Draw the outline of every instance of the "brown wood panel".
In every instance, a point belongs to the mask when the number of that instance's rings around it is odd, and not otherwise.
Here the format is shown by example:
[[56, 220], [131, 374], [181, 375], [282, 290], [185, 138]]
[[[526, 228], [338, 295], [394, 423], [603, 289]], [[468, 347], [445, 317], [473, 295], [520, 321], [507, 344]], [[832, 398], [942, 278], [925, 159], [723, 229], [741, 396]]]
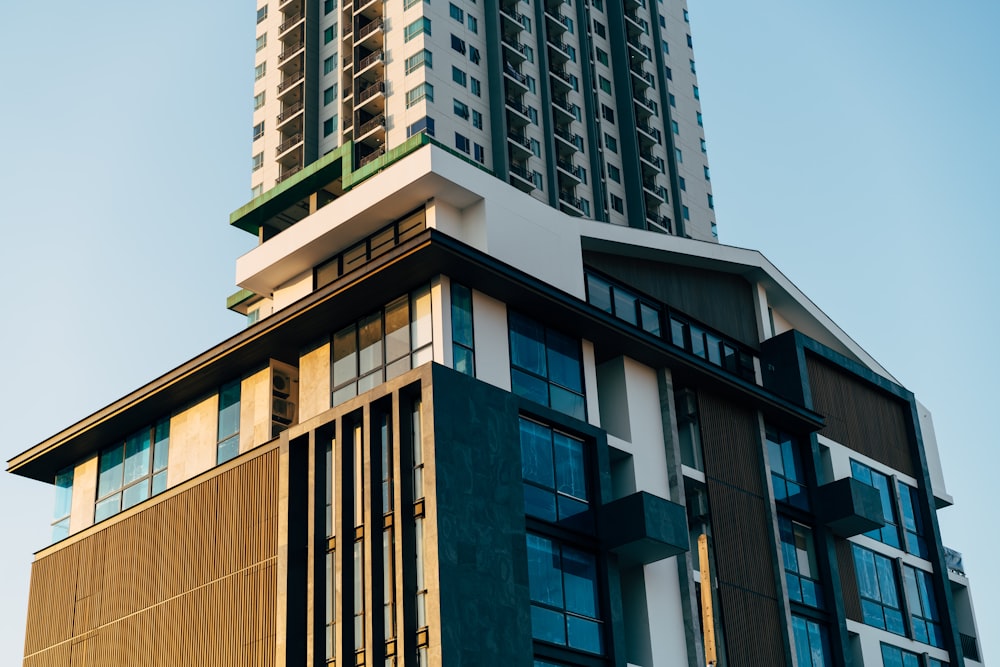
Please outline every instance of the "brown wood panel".
[[812, 408], [826, 417], [826, 425], [820, 433], [858, 452], [910, 476], [916, 475], [907, 424], [910, 419], [908, 406], [903, 402], [842, 370], [807, 353], [806, 364], [813, 404]]
[[755, 349], [759, 346], [753, 297], [750, 284], [740, 276], [701, 269], [634, 258], [591, 252], [584, 252], [585, 263], [626, 285], [650, 296]]
[[702, 437], [706, 476], [760, 497], [767, 497], [761, 470], [763, 460], [760, 430], [756, 415], [753, 411], [703, 391], [698, 391], [698, 406]]
[[786, 664], [786, 655], [784, 645], [781, 639], [784, 622], [779, 604], [775, 599], [754, 594], [736, 587], [720, 584], [719, 593], [723, 609], [723, 619], [725, 627], [725, 644], [727, 663], [731, 667], [747, 667], [778, 666]]
[[853, 556], [852, 543], [843, 539], [835, 539], [834, 543], [842, 591], [842, 598], [847, 618], [860, 622], [863, 622], [859, 590]]
[[177, 665], [266, 667], [276, 662], [278, 449], [271, 450], [122, 519], [110, 521], [106, 527], [37, 560], [33, 565], [24, 665], [34, 667], [173, 667]]
[[769, 513], [766, 500], [710, 480], [708, 484], [715, 555], [718, 580], [772, 598], [777, 596], [772, 554], [774, 548], [771, 542], [769, 527]]

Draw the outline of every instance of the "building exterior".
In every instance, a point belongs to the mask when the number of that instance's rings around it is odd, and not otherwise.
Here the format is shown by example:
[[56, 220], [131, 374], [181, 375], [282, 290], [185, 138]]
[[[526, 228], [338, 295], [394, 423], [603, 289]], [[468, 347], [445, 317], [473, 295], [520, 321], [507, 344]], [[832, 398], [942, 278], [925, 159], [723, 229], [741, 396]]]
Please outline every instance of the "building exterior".
[[[936, 512], [950, 505], [928, 410], [758, 252], [715, 243], [707, 208], [668, 235], [644, 221], [651, 210], [642, 151], [652, 146], [668, 167], [652, 181], [671, 192], [655, 215], [672, 216], [693, 188], [673, 188], [685, 172], [669, 158], [676, 145], [669, 100], [644, 116], [633, 102], [640, 89], [670, 96], [662, 34], [686, 33], [682, 6], [471, 2], [445, 7], [435, 2], [320, 4], [292, 0], [260, 9], [261, 138], [267, 157], [252, 178], [261, 191], [229, 221], [260, 239], [257, 247], [237, 260], [238, 291], [227, 305], [248, 318], [247, 329], [8, 461], [8, 471], [56, 485], [53, 542], [33, 562], [24, 662], [25, 667], [146, 665], [562, 666], [843, 665], [926, 667], [982, 665], [971, 598], [959, 555], [942, 545]], [[449, 109], [450, 83], [431, 74], [462, 69], [474, 46], [480, 54], [483, 130], [467, 137], [481, 154], [453, 144], [460, 122]], [[560, 92], [582, 111], [569, 126], [579, 137], [574, 197], [598, 202], [618, 191], [627, 208], [619, 217], [551, 196], [569, 187], [558, 139], [555, 96]], [[616, 191], [607, 146], [596, 138], [611, 130], [588, 91], [601, 72], [601, 38], [608, 43], [618, 143], [627, 188]], [[513, 124], [511, 62], [536, 81], [520, 97], [538, 105], [539, 123]], [[541, 187], [526, 187], [512, 170], [524, 161], [541, 175]], [[656, 66], [652, 83], [634, 69], [636, 44]], [[593, 53], [593, 69], [567, 58], [553, 67], [554, 53]], [[437, 90], [406, 108], [407, 92], [418, 85]], [[515, 146], [522, 135], [544, 147], [524, 157]], [[333, 105], [333, 131], [324, 138], [324, 106]], [[697, 102], [677, 95], [676, 108], [694, 110]], [[661, 131], [643, 138], [642, 120]]]
[[622, 2], [543, 0], [421, 1], [258, 0], [252, 154], [252, 193], [257, 197], [338, 147], [349, 146], [359, 167], [423, 132], [490, 169], [497, 177], [571, 215], [705, 240], [715, 240], [715, 222], [691, 35], [684, 0]]

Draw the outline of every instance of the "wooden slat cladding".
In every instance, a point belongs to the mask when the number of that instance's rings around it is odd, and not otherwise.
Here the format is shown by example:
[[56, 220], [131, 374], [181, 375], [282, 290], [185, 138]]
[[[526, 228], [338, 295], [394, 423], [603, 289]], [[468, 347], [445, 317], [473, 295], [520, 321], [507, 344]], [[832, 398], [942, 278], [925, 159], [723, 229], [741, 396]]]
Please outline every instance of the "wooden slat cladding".
[[826, 425], [820, 433], [862, 454], [910, 476], [916, 475], [907, 426], [909, 412], [904, 403], [808, 353], [806, 363], [814, 410], [826, 416]]
[[782, 635], [782, 614], [777, 600], [748, 592], [733, 586], [719, 584], [719, 594], [723, 609], [723, 620], [726, 630], [726, 656], [731, 667], [751, 667], [778, 666], [786, 664], [786, 655], [780, 639]]
[[650, 296], [755, 349], [759, 346], [753, 297], [750, 284], [740, 276], [695, 268], [628, 257], [624, 257], [587, 251], [583, 254], [585, 263], [626, 285], [630, 285]]
[[180, 665], [264, 667], [275, 664], [276, 648], [278, 450], [273, 449], [173, 496], [160, 501], [137, 513], [39, 559], [32, 566], [24, 667], [115, 667], [120, 665], [155, 667]]
[[859, 590], [853, 556], [852, 543], [844, 539], [836, 539], [834, 543], [841, 585], [843, 602], [847, 618], [860, 622], [863, 622]]
[[763, 458], [760, 429], [754, 412], [704, 392], [698, 392], [698, 404], [713, 535], [713, 542], [729, 662], [733, 665], [784, 665], [786, 653], [781, 629], [784, 625], [775, 578], [774, 562], [777, 556], [770, 526], [769, 497], [764, 487]]

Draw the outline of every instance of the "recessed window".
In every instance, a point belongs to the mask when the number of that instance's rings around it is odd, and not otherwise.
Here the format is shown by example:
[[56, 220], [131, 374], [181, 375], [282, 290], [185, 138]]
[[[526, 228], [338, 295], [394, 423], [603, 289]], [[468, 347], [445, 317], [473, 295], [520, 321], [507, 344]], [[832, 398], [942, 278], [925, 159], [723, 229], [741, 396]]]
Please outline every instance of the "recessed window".
[[325, 119], [323, 123], [323, 136], [326, 137], [331, 135], [335, 132], [337, 123], [337, 116], [335, 116]]
[[582, 355], [579, 340], [555, 330], [516, 312], [510, 311], [508, 316], [511, 362], [512, 392], [519, 395], [579, 419], [585, 419], [586, 415], [583, 388]]
[[944, 648], [944, 637], [941, 626], [939, 613], [931, 574], [927, 572], [908, 565], [902, 565], [903, 581], [910, 618], [910, 626], [912, 630], [912, 638], [919, 642], [940, 648]]
[[451, 48], [456, 51], [464, 55], [466, 52], [466, 44], [464, 40], [453, 34], [451, 34]]
[[624, 212], [624, 206], [623, 199], [615, 194], [611, 194], [610, 197], [611, 208], [618, 213], [623, 214]]
[[696, 112], [696, 117], [697, 123], [699, 126], [703, 126], [703, 117], [701, 112], [699, 111], [700, 112]]
[[611, 124], [615, 124], [614, 114], [614, 110], [606, 104], [601, 104], [602, 117]]
[[476, 110], [472, 110], [472, 121], [473, 127], [479, 129], [483, 129], [484, 123], [484, 119], [482, 113]]
[[460, 133], [456, 132], [455, 135], [455, 145], [457, 149], [468, 154], [470, 151], [470, 143], [468, 138]]
[[672, 131], [675, 135], [679, 135], [679, 125], [676, 121], [672, 120], [670, 121], [671, 125], [671, 129]]
[[425, 33], [431, 36], [431, 19], [422, 16], [404, 28], [404, 41], [407, 42], [419, 35]]
[[593, 22], [594, 33], [600, 37], [606, 38], [606, 29], [604, 24], [594, 19]]
[[218, 397], [217, 465], [234, 458], [239, 454], [240, 413], [241, 391], [241, 383], [238, 379], [220, 387]]
[[675, 158], [677, 163], [683, 163], [683, 154], [680, 148], [675, 148]]
[[457, 99], [453, 99], [453, 110], [455, 115], [467, 120], [469, 117], [469, 109], [468, 105], [461, 101]]
[[694, 60], [689, 60], [689, 65], [691, 73], [696, 73], [696, 65]]
[[425, 82], [406, 92], [406, 107], [408, 108], [420, 101], [426, 98], [429, 101], [433, 101], [433, 85]]
[[434, 136], [434, 119], [430, 117], [426, 116], [407, 127], [407, 138], [418, 133], [423, 132], [430, 136]]
[[714, 199], [712, 194], [711, 193], [707, 193], [707, 204], [709, 208], [710, 209], [714, 209]]
[[818, 608], [823, 608], [822, 590], [819, 585], [813, 534], [811, 528], [783, 516], [778, 516], [778, 523], [784, 569], [789, 600]]
[[602, 91], [610, 95], [612, 94], [612, 88], [610, 80], [609, 80], [602, 76], [599, 76], [599, 86]]
[[705, 138], [701, 138], [700, 141], [700, 146], [702, 153], [707, 152], [707, 146]]
[[56, 491], [52, 525], [52, 539], [53, 543], [68, 537], [70, 528], [70, 519], [72, 504], [72, 489], [74, 477], [74, 468], [70, 466], [56, 474], [54, 481]]
[[476, 77], [470, 77], [470, 92], [477, 97], [481, 97], [481, 83]]
[[610, 151], [617, 154], [617, 142], [616, 138], [605, 132], [604, 139], [605, 147]]
[[693, 86], [692, 89], [694, 98], [697, 100], [700, 100], [700, 92], [698, 86]]
[[693, 42], [692, 38], [690, 34], [686, 34], [686, 39], [688, 47], [694, 48], [693, 47]]
[[428, 49], [424, 49], [419, 52], [409, 57], [405, 61], [405, 73], [409, 74], [421, 67], [432, 68], [433, 54]]
[[262, 168], [263, 164], [263, 152], [255, 154], [252, 158], [252, 171], [256, 171]]
[[923, 667], [919, 655], [888, 644], [882, 643], [881, 646], [882, 662], [884, 667]]
[[[454, 369], [465, 374], [475, 377], [475, 365], [472, 300], [472, 293], [469, 288], [453, 281], [451, 285], [451, 309], [453, 365]], [[482, 150], [482, 146], [476, 144], [477, 154]]]
[[253, 128], [253, 135], [252, 140], [255, 141], [261, 137], [264, 133], [264, 121], [259, 122], [261, 123], [256, 124]]
[[332, 103], [336, 100], [337, 90], [337, 86], [333, 85], [325, 89], [323, 93], [323, 104], [328, 105]]
[[710, 180], [711, 179], [710, 170], [708, 166], [703, 166], [704, 176], [706, 180]]
[[903, 636], [906, 634], [894, 563], [890, 558], [854, 544], [852, 545], [858, 586], [861, 599], [863, 619], [865, 624]]
[[267, 41], [266, 37], [266, 33], [261, 35], [256, 38], [256, 52], [262, 50], [266, 45]]
[[682, 191], [686, 191], [686, 180], [684, 177], [680, 176], [678, 178], [679, 189]]
[[621, 174], [620, 169], [616, 166], [612, 164], [607, 165], [609, 179], [617, 183], [621, 183]]
[[486, 157], [485, 148], [481, 145], [475, 142], [473, 153], [474, 159], [481, 164], [485, 164]]
[[455, 66], [452, 66], [452, 77], [454, 82], [464, 87], [467, 85], [467, 74], [462, 70]]
[[265, 63], [261, 63], [255, 66], [254, 75], [256, 81], [264, 77], [266, 73], [266, 61]]
[[467, 26], [470, 31], [474, 34], [478, 34], [478, 19], [472, 15], [470, 13], [467, 17]]
[[324, 14], [328, 14], [332, 12], [336, 7], [336, 0], [324, 0]]
[[[471, 62], [475, 64], [479, 64], [481, 60], [480, 52], [478, 48], [470, 45], [469, 50], [469, 58]], [[464, 53], [464, 49], [462, 52]]]
[[324, 44], [328, 44], [336, 38], [334, 26], [330, 26], [325, 29], [323, 34]]
[[129, 436], [124, 441], [102, 450], [99, 459], [97, 499], [95, 509], [95, 522], [100, 522], [166, 489], [169, 442], [169, 420], [165, 419], [152, 426], [146, 427]]
[[661, 47], [664, 54], [669, 54], [670, 51], [668, 42], [666, 40], [662, 40], [664, 41], [661, 41]]
[[268, 14], [268, 7], [269, 6], [265, 5], [257, 9], [256, 20], [258, 24], [264, 21]]
[[668, 94], [668, 100], [670, 107], [675, 108], [676, 108], [676, 99], [675, 95], [671, 94]]
[[799, 616], [793, 614], [792, 619], [793, 623], [794, 647], [798, 660], [798, 664], [803, 667], [832, 667], [833, 663], [831, 653], [828, 632], [826, 626], [816, 621]]
[[664, 73], [667, 80], [672, 80], [672, 69], [669, 67], [664, 67]]
[[464, 11], [453, 3], [449, 3], [449, 13], [450, 17], [460, 23], [464, 22]]

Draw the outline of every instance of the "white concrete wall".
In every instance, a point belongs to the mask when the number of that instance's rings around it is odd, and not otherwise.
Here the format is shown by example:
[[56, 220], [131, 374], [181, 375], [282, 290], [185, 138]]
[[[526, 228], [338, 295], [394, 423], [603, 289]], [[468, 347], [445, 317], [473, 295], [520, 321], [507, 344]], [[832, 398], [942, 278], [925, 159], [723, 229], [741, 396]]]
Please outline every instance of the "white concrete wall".
[[947, 490], [931, 412], [918, 399], [916, 403], [919, 425], [933, 494], [939, 507], [953, 504], [953, 499]]

